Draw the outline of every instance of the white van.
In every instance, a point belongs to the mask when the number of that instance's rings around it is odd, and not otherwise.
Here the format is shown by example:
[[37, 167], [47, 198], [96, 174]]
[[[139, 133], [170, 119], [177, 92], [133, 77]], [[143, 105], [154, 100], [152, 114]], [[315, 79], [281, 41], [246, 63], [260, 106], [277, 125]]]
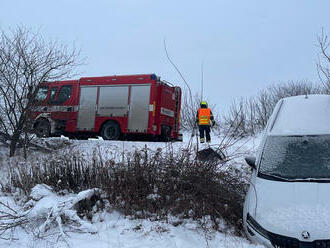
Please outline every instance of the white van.
[[267, 247], [296, 248], [330, 248], [330, 95], [309, 95], [284, 98], [278, 102], [268, 122], [257, 156], [246, 158], [246, 162], [254, 169], [249, 189], [245, 200], [243, 217], [245, 230], [249, 238], [256, 243], [263, 244]]

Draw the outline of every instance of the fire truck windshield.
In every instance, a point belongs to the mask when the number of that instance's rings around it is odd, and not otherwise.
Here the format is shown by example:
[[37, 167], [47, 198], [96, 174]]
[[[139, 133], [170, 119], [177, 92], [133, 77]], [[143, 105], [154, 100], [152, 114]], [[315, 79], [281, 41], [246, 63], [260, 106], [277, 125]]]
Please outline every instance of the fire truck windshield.
[[52, 88], [50, 102], [52, 104], [62, 104], [70, 98], [72, 90], [72, 85], [65, 85], [61, 87], [57, 96], [56, 99], [54, 99], [57, 87]]
[[53, 87], [51, 88], [50, 97], [50, 102], [54, 101], [56, 93], [58, 87]]
[[43, 101], [47, 98], [48, 90], [48, 86], [43, 86], [39, 87], [39, 88], [36, 95], [35, 100], [39, 102], [42, 101]]

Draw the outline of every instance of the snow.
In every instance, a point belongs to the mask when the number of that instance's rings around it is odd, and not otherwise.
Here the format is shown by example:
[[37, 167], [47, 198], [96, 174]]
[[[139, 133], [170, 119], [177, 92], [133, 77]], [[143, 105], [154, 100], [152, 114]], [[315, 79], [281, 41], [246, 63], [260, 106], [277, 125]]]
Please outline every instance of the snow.
[[[99, 212], [94, 216], [92, 226], [95, 230], [95, 234], [87, 233], [79, 233], [75, 232], [69, 233], [68, 243], [71, 247], [88, 248], [92, 246], [100, 248], [117, 247], [127, 248], [140, 247], [156, 247], [160, 248], [179, 247], [185, 248], [216, 247], [234, 247], [241, 248], [263, 247], [250, 244], [250, 242], [242, 238], [236, 237], [232, 235], [203, 229], [195, 220], [184, 220], [182, 224], [177, 226], [161, 221], [152, 221], [145, 219], [134, 220], [124, 216], [116, 210], [108, 212]], [[14, 234], [14, 238], [20, 238], [14, 241], [0, 240], [0, 247], [10, 247], [14, 248], [23, 247], [67, 247], [67, 243], [57, 239], [57, 235], [54, 233], [39, 239], [29, 235], [18, 228]], [[55, 206], [59, 206], [64, 199], [69, 197], [59, 197], [51, 193], [39, 201], [37, 208], [42, 209], [41, 205], [48, 209], [51, 202]], [[86, 195], [87, 191], [82, 194]]]
[[[92, 222], [82, 221], [86, 226], [81, 226], [82, 232], [68, 232], [66, 237], [58, 239], [60, 230], [56, 228], [41, 239], [18, 227], [13, 234], [14, 240], [0, 240], [0, 247], [29, 247], [33, 248], [42, 247], [56, 248], [65, 247], [77, 247], [82, 248], [96, 247], [100, 248], [117, 247], [127, 248], [140, 247], [152, 247], [165, 248], [178, 247], [182, 248], [213, 247], [234, 247], [241, 248], [264, 247], [252, 244], [244, 238], [237, 237], [230, 233], [223, 233], [201, 227], [199, 223], [191, 219], [179, 220], [173, 216], [169, 216], [168, 222], [162, 221], [152, 221], [148, 219], [135, 219], [125, 216], [115, 209], [109, 211], [97, 212], [93, 217]], [[156, 152], [160, 149], [165, 152], [179, 152], [187, 147], [190, 140], [190, 134], [186, 134], [183, 142], [168, 143], [152, 142], [106, 141], [99, 138], [89, 140], [69, 141], [73, 144], [56, 152], [59, 154], [63, 152], [78, 153], [89, 155], [100, 153], [104, 159], [112, 159], [119, 162], [133, 154], [135, 150], [139, 151], [146, 149], [150, 152]], [[43, 184], [34, 186], [28, 200], [23, 206], [19, 205], [23, 201], [14, 201], [14, 196], [0, 196], [0, 201], [9, 203], [12, 208], [28, 211], [30, 219], [39, 216], [49, 217], [57, 214], [63, 210], [62, 206], [67, 205], [67, 215], [76, 213], [73, 207], [79, 200], [90, 197], [95, 189], [85, 191], [75, 194], [58, 195], [49, 186]], [[227, 149], [240, 154], [244, 152], [254, 153], [261, 137], [257, 137], [240, 141]], [[216, 136], [213, 132], [212, 143], [215, 148], [222, 142], [222, 138]], [[149, 195], [148, 199], [155, 201], [159, 197], [155, 188], [154, 193]], [[38, 156], [48, 156], [40, 154], [33, 159], [38, 160]], [[206, 226], [210, 226], [207, 219], [205, 218]], [[239, 157], [239, 162], [243, 163], [243, 158]], [[39, 231], [47, 226], [39, 226]], [[5, 171], [1, 166], [0, 171]], [[64, 136], [59, 139], [66, 139]]]
[[330, 230], [330, 224], [329, 205], [324, 205], [312, 204], [310, 205], [302, 205], [287, 207], [275, 208], [270, 211], [264, 212], [259, 216], [263, 221], [267, 227], [271, 226], [276, 228], [276, 230], [281, 230], [281, 232], [287, 236], [301, 238], [301, 233], [304, 231], [309, 231], [311, 235], [311, 240], [318, 239], [326, 239], [321, 235], [325, 233], [325, 230]]
[[[91, 156], [96, 153], [100, 154], [104, 160], [113, 160], [116, 162], [121, 162], [132, 156], [135, 151], [139, 151], [146, 150], [152, 154], [157, 152], [159, 150], [165, 153], [177, 153], [181, 152], [187, 148], [190, 142], [192, 143], [192, 149], [196, 150], [196, 137], [191, 137], [191, 133], [184, 133], [183, 138], [184, 142], [178, 142], [166, 143], [162, 142], [118, 141], [108, 141], [101, 139], [94, 139], [73, 141], [73, 146], [69, 148], [71, 153], [77, 152], [87, 156]], [[258, 146], [262, 137], [262, 134], [253, 137], [249, 137], [239, 141], [234, 144], [227, 147], [227, 153], [232, 155], [237, 158], [236, 162], [245, 165], [244, 158], [245, 154], [255, 154]], [[218, 149], [220, 145], [223, 146], [228, 141], [224, 141], [223, 137], [215, 131], [211, 132], [212, 141], [210, 145], [214, 150]], [[209, 144], [199, 144], [199, 150], [209, 147]], [[229, 136], [229, 142], [233, 142]]]
[[306, 230], [312, 235], [311, 240], [315, 239], [320, 240], [329, 239], [330, 221], [330, 198], [328, 197], [330, 189], [330, 183], [294, 182], [282, 182], [262, 179], [257, 177], [255, 183], [255, 188], [257, 192], [257, 200], [253, 192], [250, 198], [250, 212], [262, 227], [271, 232], [286, 236], [302, 239], [301, 233]]
[[59, 200], [55, 195], [48, 195], [48, 197], [43, 197], [45, 198], [41, 199], [35, 204], [35, 202], [31, 201], [27, 202], [24, 206], [25, 209], [27, 209], [31, 208], [30, 212], [29, 210], [28, 213], [29, 217], [32, 218], [38, 218], [38, 216], [47, 216], [47, 215], [54, 206], [56, 206], [56, 205]]
[[296, 135], [315, 134], [313, 135], [322, 134], [330, 134], [330, 95], [309, 95], [307, 96], [296, 96], [292, 97], [284, 98], [278, 114], [274, 124], [270, 132], [271, 135]]
[[36, 201], [38, 201], [43, 198], [43, 197], [48, 196], [52, 194], [52, 188], [49, 186], [45, 184], [39, 184], [35, 186], [34, 186], [31, 191], [30, 198]]
[[142, 247], [157, 247], [161, 248], [166, 247], [180, 247], [184, 248], [205, 247], [257, 247], [249, 244], [246, 240], [240, 238], [236, 238], [230, 235], [225, 235], [218, 232], [205, 233], [202, 229], [198, 229], [196, 224], [195, 224], [190, 220], [184, 225], [176, 227], [162, 222], [152, 222], [148, 220], [135, 220], [133, 221], [123, 217], [118, 212], [114, 212], [111, 214], [106, 216], [104, 223], [99, 223], [98, 226], [99, 233], [94, 237], [92, 235], [84, 236], [80, 240], [75, 239], [73, 243], [73, 247], [89, 247], [87, 241], [91, 241], [94, 240], [95, 247], [121, 247], [125, 248]]
[[147, 199], [151, 200], [155, 200], [154, 201], [160, 198], [160, 195], [156, 194], [149, 194], [147, 197]]
[[89, 199], [96, 193], [94, 192], [99, 192], [101, 195], [101, 190], [100, 190], [96, 188], [92, 189], [85, 190], [83, 191], [78, 193], [78, 195], [77, 195], [72, 203], [73, 204], [75, 204], [84, 199]]

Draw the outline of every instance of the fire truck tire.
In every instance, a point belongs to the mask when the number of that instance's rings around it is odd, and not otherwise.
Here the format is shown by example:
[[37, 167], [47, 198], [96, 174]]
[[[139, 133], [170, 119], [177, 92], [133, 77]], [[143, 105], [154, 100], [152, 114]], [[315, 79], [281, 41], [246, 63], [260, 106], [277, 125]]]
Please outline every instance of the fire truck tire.
[[101, 131], [101, 135], [104, 140], [118, 140], [120, 136], [120, 127], [118, 123], [114, 121], [107, 121], [102, 127]]
[[161, 126], [161, 140], [166, 142], [169, 141], [170, 141], [171, 128], [168, 126], [165, 125]]
[[41, 119], [40, 121], [39, 119], [35, 125], [35, 133], [37, 137], [42, 138], [49, 137], [50, 135], [51, 127], [49, 121], [45, 119]]

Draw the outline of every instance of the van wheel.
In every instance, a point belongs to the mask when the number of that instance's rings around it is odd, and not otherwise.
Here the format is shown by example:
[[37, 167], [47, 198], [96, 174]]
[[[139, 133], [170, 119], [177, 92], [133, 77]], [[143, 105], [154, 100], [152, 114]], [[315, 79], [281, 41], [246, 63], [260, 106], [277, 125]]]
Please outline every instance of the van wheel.
[[48, 120], [42, 119], [37, 122], [35, 126], [35, 133], [38, 138], [45, 138], [50, 136], [50, 131], [51, 129], [50, 124]]
[[107, 121], [103, 126], [101, 130], [101, 135], [104, 140], [118, 140], [120, 136], [120, 127], [117, 122], [111, 121]]

